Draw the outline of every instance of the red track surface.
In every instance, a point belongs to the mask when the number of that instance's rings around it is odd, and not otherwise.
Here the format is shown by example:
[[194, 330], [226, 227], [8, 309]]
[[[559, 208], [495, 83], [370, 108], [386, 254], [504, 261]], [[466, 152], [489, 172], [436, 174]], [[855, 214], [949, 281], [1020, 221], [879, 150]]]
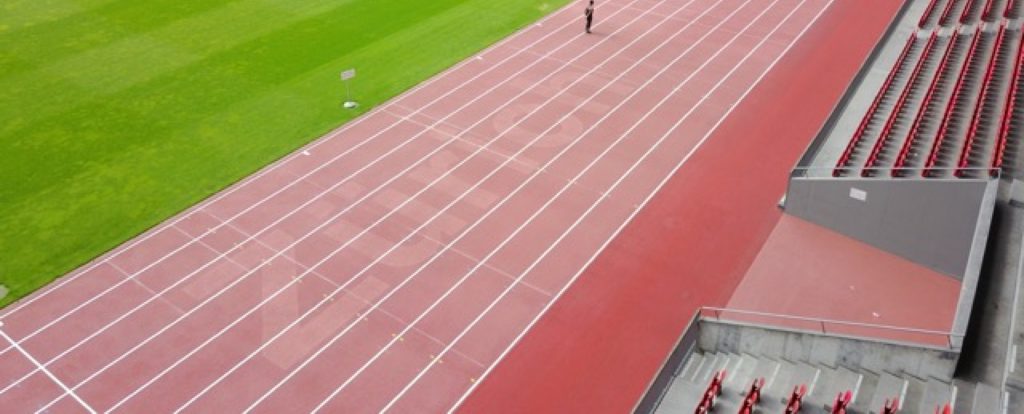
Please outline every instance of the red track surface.
[[[727, 304], [728, 308], [804, 317], [942, 332], [952, 331], [961, 289], [959, 280], [825, 228], [792, 216], [784, 215], [781, 219]], [[826, 329], [832, 333], [875, 337], [945, 346], [949, 338], [944, 334], [933, 334], [829, 323]], [[820, 329], [819, 324], [790, 320], [765, 320], [762, 316], [739, 316], [740, 321], [788, 326], [800, 329]]]
[[[875, 9], [829, 0], [610, 0], [600, 5], [595, 35], [582, 35], [579, 9], [568, 8], [523, 31], [77, 271], [0, 314], [0, 407], [21, 411], [228, 412], [241, 411], [418, 412], [450, 410], [488, 376], [465, 407], [485, 412], [536, 408], [557, 411], [622, 411], [630, 408], [695, 305], [724, 300], [737, 282], [729, 276], [745, 267], [778, 214], [762, 206], [780, 196], [784, 173], [828, 110], [897, 5], [877, 4]], [[525, 333], [586, 268], [588, 272], [530, 332]], [[824, 52], [835, 44], [849, 45], [840, 56]], [[745, 100], [747, 93], [769, 72], [763, 87]], [[760, 177], [778, 175], [779, 183], [764, 184]], [[720, 125], [741, 101], [739, 113]], [[642, 210], [625, 233], [618, 233]]]
[[463, 412], [626, 412], [632, 409], [699, 306], [724, 306], [782, 215], [775, 206], [784, 192], [789, 172], [899, 8], [899, 2], [837, 1], [719, 128], [592, 265], [486, 378], [461, 406]]

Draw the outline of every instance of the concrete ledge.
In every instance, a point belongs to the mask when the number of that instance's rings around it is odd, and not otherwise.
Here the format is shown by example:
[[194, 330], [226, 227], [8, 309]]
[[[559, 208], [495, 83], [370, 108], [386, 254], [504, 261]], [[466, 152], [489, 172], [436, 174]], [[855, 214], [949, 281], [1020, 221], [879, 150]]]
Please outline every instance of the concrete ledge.
[[813, 332], [772, 328], [720, 321], [700, 320], [698, 347], [705, 352], [719, 352], [742, 353], [773, 358], [779, 358], [795, 362], [806, 362], [835, 368], [844, 367], [854, 370], [866, 370], [879, 374], [910, 375], [923, 379], [931, 378], [951, 382], [959, 355], [958, 351], [897, 343], [829, 335]]

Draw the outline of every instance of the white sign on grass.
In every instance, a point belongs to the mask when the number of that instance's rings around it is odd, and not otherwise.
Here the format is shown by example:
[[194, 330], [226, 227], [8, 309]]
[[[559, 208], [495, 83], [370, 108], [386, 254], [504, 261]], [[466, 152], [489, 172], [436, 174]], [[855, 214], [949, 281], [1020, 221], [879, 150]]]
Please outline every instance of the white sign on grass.
[[342, 81], [345, 81], [355, 77], [356, 73], [355, 69], [347, 69], [349, 70], [342, 71], [340, 75]]

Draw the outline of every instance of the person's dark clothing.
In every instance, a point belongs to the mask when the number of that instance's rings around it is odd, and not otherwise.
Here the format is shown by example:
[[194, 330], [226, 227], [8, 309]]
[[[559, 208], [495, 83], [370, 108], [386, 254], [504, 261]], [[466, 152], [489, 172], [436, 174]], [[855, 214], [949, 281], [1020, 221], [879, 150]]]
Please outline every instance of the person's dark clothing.
[[585, 11], [586, 23], [586, 28], [585, 26], [586, 33], [591, 33], [591, 28], [593, 17], [594, 10], [592, 5], [587, 7]]

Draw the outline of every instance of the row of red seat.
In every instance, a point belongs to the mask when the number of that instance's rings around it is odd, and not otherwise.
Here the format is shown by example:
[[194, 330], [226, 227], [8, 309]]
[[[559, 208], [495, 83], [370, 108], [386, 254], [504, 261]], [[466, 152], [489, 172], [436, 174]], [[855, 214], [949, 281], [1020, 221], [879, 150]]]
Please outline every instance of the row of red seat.
[[950, 22], [951, 14], [954, 6], [958, 0], [948, 0], [948, 1], [940, 17], [939, 22], [940, 25], [945, 25]]
[[867, 176], [876, 165], [880, 152], [886, 145], [892, 135], [892, 129], [896, 122], [904, 111], [904, 107], [910, 94], [915, 88], [925, 63], [927, 62], [934, 50], [934, 46], [937, 39], [937, 31], [933, 31], [918, 62], [915, 66], [887, 121], [873, 147], [862, 171], [862, 175]]
[[982, 14], [982, 19], [986, 21], [990, 21], [994, 20], [993, 13], [994, 0], [987, 0]]
[[763, 377], [754, 379], [741, 404], [738, 414], [753, 414], [756, 407], [761, 399], [761, 393], [765, 383], [765, 379]]
[[1018, 90], [1020, 86], [1020, 78], [1022, 67], [1024, 64], [1024, 41], [1021, 41], [1018, 47], [1016, 62], [1011, 76], [1010, 85], [1005, 104], [1001, 124], [993, 157], [991, 167], [990, 174], [995, 176], [1002, 167], [1006, 149], [1007, 142], [1011, 131], [1011, 121], [1018, 103]]
[[[918, 23], [918, 28], [923, 28], [927, 25], [938, 5], [939, 0], [930, 0], [921, 17]], [[959, 0], [948, 0], [945, 5], [938, 22], [940, 26], [950, 23], [953, 11]], [[966, 24], [971, 20], [975, 4], [975, 0], [967, 0], [967, 3], [962, 10], [959, 19], [959, 23]], [[995, 17], [993, 11], [995, 0], [986, 0], [982, 13], [982, 19], [986, 21], [992, 21]], [[1011, 9], [1015, 0], [1008, 0], [1003, 12], [1004, 17], [1010, 18]]]
[[711, 411], [714, 407], [717, 399], [722, 393], [725, 378], [727, 374], [726, 370], [723, 369], [715, 373], [710, 383], [702, 395], [702, 399], [698, 404], [695, 410], [695, 414], [705, 414]]
[[906, 44], [898, 58], [865, 114], [850, 140], [847, 146], [837, 162], [833, 175], [838, 176], [847, 165], [854, 150], [860, 142], [870, 122], [874, 117], [877, 110], [885, 95], [889, 90], [899, 70], [903, 65], [911, 49], [917, 38], [916, 34], [909, 36]]
[[967, 3], [963, 9], [960, 16], [959, 21], [961, 24], [967, 23], [970, 19], [972, 14], [972, 10], [976, 0], [967, 0]]
[[1017, 0], [1008, 0], [1004, 8], [1003, 16], [1008, 19], [1012, 19], [1017, 17], [1018, 12], [1017, 7]]
[[996, 71], [998, 57], [1002, 53], [1004, 44], [1005, 26], [1000, 26], [996, 39], [996, 42], [984, 75], [977, 102], [974, 109], [969, 130], [963, 146], [955, 174], [959, 176], [963, 174], [965, 169], [969, 167], [970, 157], [974, 149], [974, 144], [977, 139], [983, 111], [988, 103], [989, 97], [992, 87], [993, 76]]
[[919, 21], [918, 28], [924, 28], [931, 16], [937, 4], [937, 0], [930, 0], [929, 3], [921, 17]]
[[974, 35], [974, 38], [968, 51], [968, 55], [962, 68], [948, 105], [943, 116], [940, 129], [934, 141], [923, 171], [922, 175], [928, 176], [937, 163], [938, 157], [944, 141], [949, 132], [949, 128], [951, 123], [954, 118], [954, 113], [960, 108], [960, 97], [963, 91], [963, 86], [968, 73], [977, 54], [977, 50], [982, 34], [979, 27]]
[[907, 138], [904, 143], [899, 152], [892, 171], [893, 175], [897, 175], [905, 166], [911, 149], [920, 137], [920, 130], [927, 115], [932, 113], [932, 107], [940, 79], [945, 79], [948, 73], [947, 69], [951, 60], [950, 58], [952, 51], [960, 42], [961, 36], [954, 34], [951, 38], [941, 59], [941, 62], [930, 84], [926, 95], [923, 101], [920, 109], [913, 123]]

